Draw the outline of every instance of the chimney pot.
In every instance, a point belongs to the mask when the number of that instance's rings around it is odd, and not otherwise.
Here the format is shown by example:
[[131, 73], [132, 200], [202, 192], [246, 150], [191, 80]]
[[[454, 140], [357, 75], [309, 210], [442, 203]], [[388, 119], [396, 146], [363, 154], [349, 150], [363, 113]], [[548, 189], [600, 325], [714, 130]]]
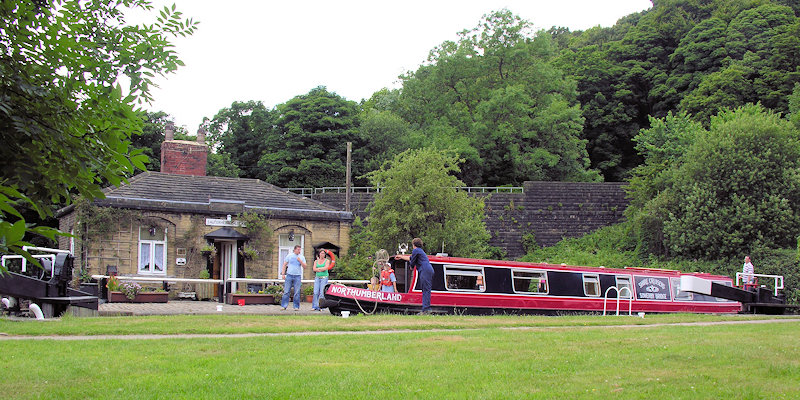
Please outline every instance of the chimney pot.
[[197, 132], [197, 142], [201, 144], [205, 144], [206, 131], [205, 128], [201, 127], [200, 127]]
[[174, 129], [175, 131], [174, 125], [171, 121], [166, 124], [165, 131], [165, 140], [168, 141], [174, 140]]

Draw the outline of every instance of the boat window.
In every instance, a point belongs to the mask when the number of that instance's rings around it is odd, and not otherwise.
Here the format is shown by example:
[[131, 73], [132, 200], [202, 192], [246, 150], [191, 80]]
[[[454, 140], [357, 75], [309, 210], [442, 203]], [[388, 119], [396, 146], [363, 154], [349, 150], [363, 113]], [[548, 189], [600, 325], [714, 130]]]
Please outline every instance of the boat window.
[[598, 275], [583, 275], [584, 288], [584, 292], [586, 296], [600, 296], [600, 284]]
[[512, 271], [514, 291], [518, 293], [546, 294], [548, 293], [548, 289], [546, 272], [514, 271]]
[[447, 290], [466, 291], [483, 291], [485, 287], [484, 284], [483, 268], [476, 268], [449, 266], [445, 266], [445, 278]]
[[680, 290], [680, 278], [672, 278], [671, 281], [673, 289], [673, 297], [674, 301], [693, 301], [693, 293]]
[[[627, 299], [631, 297], [633, 288], [631, 284], [631, 280], [629, 276], [616, 276], [616, 286], [619, 291], [619, 297]], [[627, 287], [627, 290], [622, 289]]]

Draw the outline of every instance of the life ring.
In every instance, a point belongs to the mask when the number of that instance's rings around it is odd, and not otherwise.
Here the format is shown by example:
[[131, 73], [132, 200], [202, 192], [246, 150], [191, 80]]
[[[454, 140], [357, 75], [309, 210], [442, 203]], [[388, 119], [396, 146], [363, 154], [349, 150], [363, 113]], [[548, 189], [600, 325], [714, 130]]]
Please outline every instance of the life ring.
[[332, 269], [335, 266], [336, 258], [335, 254], [331, 251], [326, 249], [324, 251], [330, 256], [331, 260], [330, 267], [329, 265], [328, 270]]

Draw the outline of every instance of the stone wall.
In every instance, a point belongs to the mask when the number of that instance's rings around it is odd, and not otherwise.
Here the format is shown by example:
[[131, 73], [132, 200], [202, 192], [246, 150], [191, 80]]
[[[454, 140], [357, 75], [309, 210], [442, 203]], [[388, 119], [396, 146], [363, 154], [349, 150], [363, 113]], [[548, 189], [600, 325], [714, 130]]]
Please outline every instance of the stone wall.
[[[486, 225], [492, 236], [489, 244], [503, 249], [511, 260], [526, 254], [523, 245], [523, 237], [533, 237], [539, 246], [552, 246], [563, 238], [578, 237], [604, 226], [613, 224], [621, 220], [628, 203], [623, 188], [625, 183], [525, 182], [524, 193], [496, 193], [488, 194], [476, 193], [472, 195], [484, 197], [486, 205]], [[351, 212], [363, 219], [367, 216], [366, 208], [373, 198], [373, 193], [354, 193], [351, 197]], [[314, 199], [343, 210], [345, 206], [345, 193], [323, 193], [313, 195]]]
[[[78, 233], [79, 239], [74, 243], [75, 267], [85, 267], [90, 274], [106, 274], [106, 266], [115, 266], [120, 275], [138, 275], [139, 230], [143, 226], [157, 226], [167, 230], [166, 276], [178, 278], [198, 278], [201, 270], [208, 266], [207, 257], [201, 254], [200, 248], [207, 243], [204, 236], [220, 228], [206, 224], [206, 218], [211, 217], [223, 218], [227, 216], [199, 215], [178, 212], [120, 211], [128, 218], [118, 218], [110, 229], [100, 234], [93, 226], [86, 232]], [[305, 239], [304, 255], [309, 261], [314, 259], [314, 247], [327, 242], [337, 246], [345, 253], [349, 247], [349, 222], [301, 220], [270, 218], [268, 227], [274, 232], [265, 243], [256, 243], [252, 240], [247, 244], [259, 250], [259, 255], [251, 260], [238, 259], [243, 265], [245, 276], [266, 279], [278, 278], [279, 268], [278, 235], [292, 232], [297, 236], [303, 235]], [[60, 229], [69, 233], [76, 227], [76, 212], [70, 212], [60, 218]], [[70, 237], [59, 237], [59, 248], [70, 249]], [[313, 279], [314, 273], [307, 267], [304, 271], [304, 279]], [[186, 259], [186, 265], [177, 265], [176, 261], [178, 257]], [[234, 228], [243, 233], [247, 232], [245, 228]]]

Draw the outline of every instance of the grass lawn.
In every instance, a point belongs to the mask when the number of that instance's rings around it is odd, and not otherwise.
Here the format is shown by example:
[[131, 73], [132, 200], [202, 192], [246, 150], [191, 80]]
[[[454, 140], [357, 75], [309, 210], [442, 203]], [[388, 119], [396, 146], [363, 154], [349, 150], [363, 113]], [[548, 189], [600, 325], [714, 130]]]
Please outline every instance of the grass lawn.
[[[800, 321], [758, 324], [629, 326], [633, 324], [710, 322], [749, 319], [741, 316], [666, 315], [643, 318], [584, 316], [550, 317], [475, 317], [359, 316], [347, 319], [324, 316], [211, 316], [72, 318], [49, 322], [14, 322], [0, 319], [0, 332], [15, 335], [302, 332], [307, 334], [231, 338], [192, 338], [168, 337], [146, 340], [0, 340], [0, 364], [4, 368], [0, 389], [4, 398], [80, 399], [267, 398], [476, 398], [551, 398], [778, 399], [800, 399]], [[350, 330], [380, 330], [389, 328], [426, 330], [365, 335], [356, 334], [320, 335], [313, 331]]]

